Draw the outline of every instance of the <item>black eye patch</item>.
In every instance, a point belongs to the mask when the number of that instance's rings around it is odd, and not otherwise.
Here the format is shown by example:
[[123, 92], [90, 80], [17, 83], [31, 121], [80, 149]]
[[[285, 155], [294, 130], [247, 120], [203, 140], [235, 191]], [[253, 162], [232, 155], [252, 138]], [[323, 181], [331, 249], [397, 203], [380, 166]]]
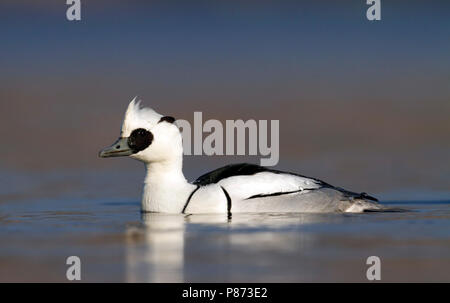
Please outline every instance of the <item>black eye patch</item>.
[[132, 131], [132, 132], [128, 138], [128, 145], [133, 152], [134, 153], [136, 153], [145, 149], [152, 143], [153, 139], [153, 135], [151, 132], [141, 128], [140, 129], [136, 129]]
[[161, 118], [158, 123], [165, 121], [170, 123], [174, 123], [175, 120], [177, 120], [173, 117], [169, 116], [165, 116]]

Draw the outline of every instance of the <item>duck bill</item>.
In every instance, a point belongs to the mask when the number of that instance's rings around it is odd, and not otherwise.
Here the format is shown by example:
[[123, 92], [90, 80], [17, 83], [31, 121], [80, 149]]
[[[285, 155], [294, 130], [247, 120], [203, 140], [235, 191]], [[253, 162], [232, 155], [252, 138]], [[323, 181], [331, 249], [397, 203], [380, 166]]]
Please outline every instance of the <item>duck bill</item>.
[[111, 157], [115, 157], [128, 156], [132, 154], [133, 154], [133, 152], [129, 146], [127, 140], [129, 138], [123, 138], [121, 137], [115, 142], [110, 146], [105, 148], [99, 152], [99, 157], [106, 158]]

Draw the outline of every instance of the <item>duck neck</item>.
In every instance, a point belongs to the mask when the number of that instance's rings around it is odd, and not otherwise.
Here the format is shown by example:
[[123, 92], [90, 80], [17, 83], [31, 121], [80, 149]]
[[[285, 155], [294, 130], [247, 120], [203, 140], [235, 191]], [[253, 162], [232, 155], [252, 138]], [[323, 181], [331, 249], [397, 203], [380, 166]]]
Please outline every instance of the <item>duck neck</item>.
[[146, 163], [146, 173], [142, 203], [142, 211], [176, 213], [181, 213], [185, 203], [191, 193], [197, 186], [188, 183], [183, 174], [182, 169], [182, 158], [172, 161], [165, 161], [150, 163]]

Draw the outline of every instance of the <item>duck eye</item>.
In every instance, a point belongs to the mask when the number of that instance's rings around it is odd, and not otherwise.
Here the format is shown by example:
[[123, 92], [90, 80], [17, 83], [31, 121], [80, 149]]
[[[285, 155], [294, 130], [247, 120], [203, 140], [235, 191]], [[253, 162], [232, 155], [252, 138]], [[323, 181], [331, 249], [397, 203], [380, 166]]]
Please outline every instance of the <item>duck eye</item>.
[[135, 129], [130, 135], [128, 139], [128, 144], [134, 153], [136, 153], [146, 148], [152, 143], [153, 139], [153, 135], [151, 132], [144, 129]]

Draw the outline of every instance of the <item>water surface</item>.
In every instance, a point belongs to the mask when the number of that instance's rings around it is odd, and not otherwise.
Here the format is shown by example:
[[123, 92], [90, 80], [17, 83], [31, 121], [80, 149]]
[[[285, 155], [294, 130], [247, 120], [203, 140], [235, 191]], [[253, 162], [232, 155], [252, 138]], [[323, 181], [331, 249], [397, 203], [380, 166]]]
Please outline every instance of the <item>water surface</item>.
[[[117, 194], [118, 189], [104, 188], [102, 178], [81, 178], [85, 184], [98, 189], [101, 194], [83, 190], [76, 177], [42, 176], [39, 186], [19, 178], [26, 192], [12, 186], [19, 180], [9, 179], [11, 185], [2, 187], [0, 207], [0, 281], [66, 281], [66, 258], [73, 255], [80, 256], [82, 264], [82, 281], [97, 282], [103, 281], [134, 282], [280, 282], [366, 281], [366, 258], [373, 255], [381, 258], [383, 281], [450, 281], [450, 200], [385, 201], [386, 205], [412, 210], [408, 212], [351, 214], [234, 214], [231, 219], [224, 215], [187, 215], [141, 214], [139, 200]], [[61, 180], [68, 180], [72, 187], [65, 185]], [[49, 195], [49, 187], [54, 195]]]

